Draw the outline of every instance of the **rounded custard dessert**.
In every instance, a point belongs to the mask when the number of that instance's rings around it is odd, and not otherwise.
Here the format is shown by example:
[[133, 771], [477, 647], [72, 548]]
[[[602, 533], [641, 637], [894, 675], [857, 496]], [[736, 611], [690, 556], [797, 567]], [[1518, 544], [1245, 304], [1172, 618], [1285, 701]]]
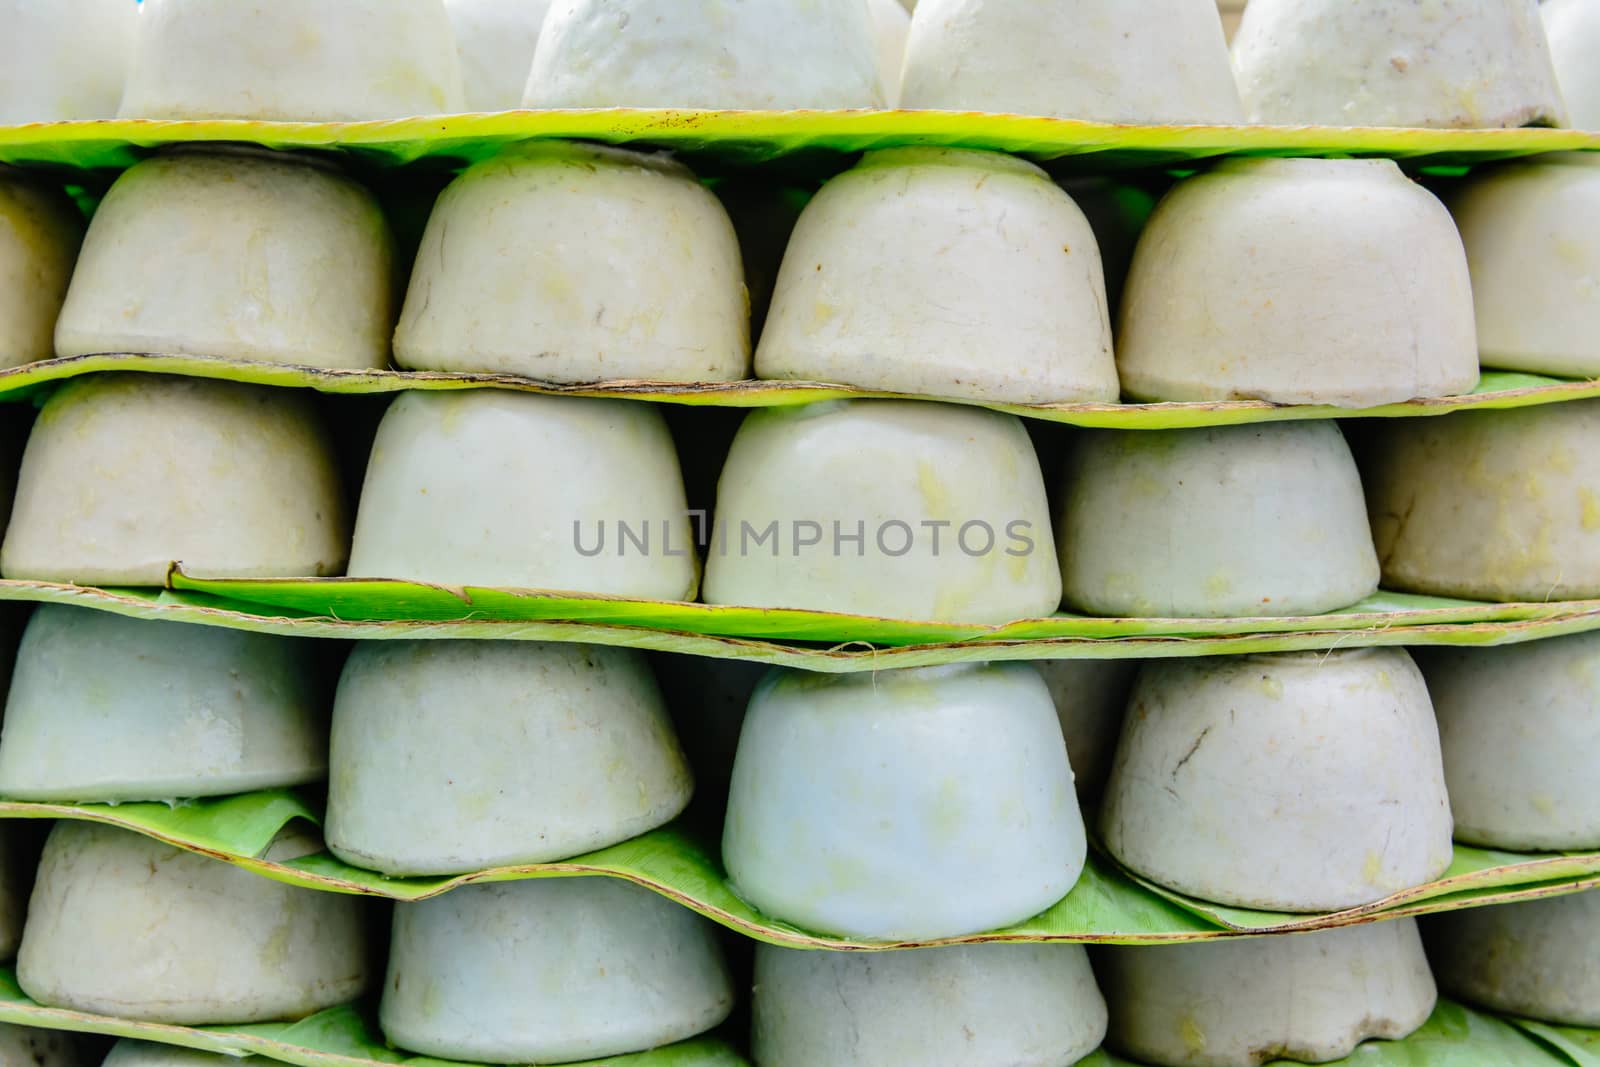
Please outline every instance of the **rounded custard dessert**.
[[6, 578], [105, 585], [159, 586], [165, 584], [171, 564], [180, 561], [189, 575], [212, 577], [296, 577], [341, 574], [347, 556], [349, 529], [342, 486], [330, 438], [311, 402], [298, 392], [236, 383], [132, 373], [83, 377], [65, 384], [45, 402], [26, 444], [10, 521], [0, 552], [0, 570]]
[[1076, 945], [996, 944], [950, 946], [891, 953], [804, 951], [759, 944], [755, 950], [753, 1053], [760, 1067], [883, 1067], [890, 1064], [923, 1067], [969, 1067], [974, 1064], [1004, 1064], [1010, 1067], [1060, 1067], [1077, 1062], [1097, 1049], [1106, 1032], [1106, 1005], [1095, 982], [1086, 950]]
[[1232, 45], [1239, 87], [1250, 122], [1281, 125], [1489, 128], [1565, 124], [1566, 113], [1536, 0], [1431, 0], [1425, 3], [1376, 3], [1345, 0], [1250, 0]]
[[1400, 1039], [1420, 1028], [1434, 1011], [1437, 991], [1415, 920], [1402, 919], [1307, 934], [1187, 945], [1098, 948], [1095, 963], [1111, 1013], [1107, 1046], [1153, 1067], [1252, 1067], [1289, 1060], [1319, 1063], [1343, 1059], [1369, 1038]]
[[54, 356], [53, 335], [85, 229], [81, 213], [63, 192], [34, 181], [15, 170], [0, 165], [0, 368], [15, 367]]
[[1060, 574], [1052, 557], [1049, 509], [1038, 459], [1023, 424], [1013, 416], [966, 407], [918, 401], [852, 400], [764, 410], [745, 416], [719, 478], [716, 519], [707, 545], [706, 602], [833, 611], [908, 619], [995, 624], [1052, 614], [1060, 601]]
[[1130, 660], [1097, 660], [1075, 659], [1034, 661], [1033, 665], [1045, 680], [1055, 703], [1081, 803], [1095, 803], [1102, 792], [1120, 732], [1137, 663]]
[[1265, 400], [1285, 404], [1323, 404], [1357, 408], [1470, 392], [1478, 382], [1479, 366], [1470, 275], [1460, 236], [1446, 207], [1388, 160], [1238, 159], [1218, 164], [1205, 173], [1181, 182], [1160, 202], [1140, 237], [1123, 293], [1116, 359], [1124, 391], [1139, 399], [1165, 401]]
[[7, 28], [0, 36], [0, 125], [114, 118], [118, 111], [137, 28], [139, 4], [131, 0], [0, 0], [0, 22]]
[[0, 1023], [0, 1062], [18, 1067], [90, 1067], [94, 1061], [80, 1036], [73, 1033]]
[[494, 112], [519, 108], [549, 0], [444, 0], [456, 41], [465, 94], [465, 109], [474, 112]]
[[487, 1063], [562, 1063], [603, 1058], [660, 1047], [703, 1033], [727, 1019], [736, 999], [712, 924], [689, 910], [638, 886], [617, 880], [583, 877], [471, 885], [420, 903], [398, 905], [380, 1013], [382, 1030], [392, 1045], [425, 1055]]
[[238, 1067], [241, 1062], [238, 1058], [222, 1054], [127, 1039], [122, 1039], [113, 1047], [99, 1067]]
[[1432, 965], [1442, 989], [1449, 995], [1502, 1014], [1567, 1026], [1600, 1028], [1600, 973], [1593, 964], [1600, 951], [1600, 890], [1589, 889], [1579, 893], [1444, 913], [1423, 920], [1423, 931]]
[[1600, 704], [1600, 634], [1581, 634], [1498, 648], [1417, 650], [1417, 659], [1427, 681], [1438, 722], [1456, 839], [1473, 845], [1517, 851], [1567, 851], [1600, 849], [1600, 796], [1594, 788], [1594, 766], [1600, 759], [1600, 718], [1593, 713]]
[[1052, 0], [921, 0], [913, 15], [900, 99], [903, 108], [1012, 113], [1106, 122], [1147, 124], [1238, 123], [1243, 117], [1217, 6], [1212, 0]]
[[1586, 400], [1527, 409], [1458, 413], [1438, 418], [1382, 420], [1364, 449], [1364, 470], [1371, 523], [1386, 588], [1413, 593], [1480, 600], [1545, 602], [1600, 597], [1600, 401]]
[[1198, 898], [1239, 907], [1289, 912], [1331, 912], [1366, 905], [1438, 878], [1452, 861], [1451, 820], [1438, 733], [1421, 673], [1401, 649], [1358, 650], [1158, 661], [1141, 668], [1099, 817], [1105, 846], [1122, 864], [1155, 883]]
[[720, 178], [714, 185], [716, 194], [728, 213], [738, 237], [746, 287], [750, 303], [751, 337], [758, 337], [763, 328], [788, 241], [805, 205], [814, 194], [813, 190], [793, 182], [780, 184], [758, 172]]
[[[58, 822], [46, 843], [30, 904], [17, 966], [17, 981], [29, 998], [51, 1007], [174, 1025], [238, 1024], [298, 1019], [357, 998], [369, 984], [363, 904], [358, 898], [285, 885], [210, 857], [179, 849], [128, 831], [90, 823]], [[263, 856], [284, 863], [318, 851], [321, 843], [297, 831], [285, 831]]]
[[81, 608], [48, 604], [37, 607], [23, 636], [5, 707], [4, 729], [0, 736], [0, 797], [41, 802], [112, 802], [172, 800], [295, 786], [323, 780], [327, 767], [327, 705], [317, 644], [292, 638], [172, 622], [139, 620]]
[[881, 107], [885, 101], [872, 18], [863, 0], [624, 0], [553, 0], [542, 29], [522, 104], [527, 108], [656, 107], [711, 109], [828, 109]]
[[1600, 157], [1584, 153], [1563, 153], [1476, 171], [1448, 200], [1464, 241], [1472, 279], [1481, 363], [1490, 367], [1572, 377], [1600, 378], [1600, 226]]
[[1057, 903], [1076, 883], [1085, 863], [1086, 841], [1067, 753], [1050, 693], [1037, 671], [1025, 664], [964, 664], [853, 675], [774, 671], [758, 685], [742, 728], [733, 769], [722, 855], [733, 886], [746, 901], [772, 917], [821, 933], [873, 940], [923, 940], [967, 935], [1021, 922]]
[[1067, 194], [1034, 164], [1002, 154], [937, 148], [898, 148], [870, 152], [856, 167], [827, 183], [801, 215], [787, 248], [755, 360], [758, 377], [842, 383], [875, 390], [1013, 403], [1116, 401], [1119, 392], [1102, 264], [1091, 225]]
[[693, 784], [654, 678], [640, 652], [580, 645], [509, 642], [420, 641], [360, 643], [346, 664], [335, 703], [327, 823], [328, 848], [347, 862], [395, 876], [457, 874], [494, 867], [559, 861], [635, 837], [668, 822], [684, 809]]
[[643, 403], [477, 390], [451, 393], [408, 392], [391, 403], [378, 428], [363, 487], [349, 569], [352, 575], [442, 584], [511, 587], [666, 600], [693, 599], [698, 566], [680, 469], [671, 437], [660, 412]]
[[880, 77], [886, 105], [892, 108], [897, 105], [902, 72], [910, 26], [910, 14], [899, 0], [869, 0], [869, 8], [872, 18], [874, 37], [877, 46]]
[[562, 383], [639, 379], [685, 382], [735, 380], [749, 376], [749, 311], [735, 230], [720, 202], [687, 169], [664, 156], [602, 146], [538, 142], [514, 148], [467, 170], [441, 196], [427, 224], [394, 342], [397, 364], [417, 370], [509, 373]]
[[1062, 478], [1056, 526], [1065, 600], [1072, 609], [1103, 616], [1209, 617], [1314, 615], [1355, 604], [1377, 590], [1379, 571], [1356, 462], [1337, 425], [1329, 420], [1162, 431], [1085, 431], [1074, 439]]
[[1559, 87], [1568, 108], [1571, 124], [1578, 129], [1593, 131], [1600, 130], [1600, 66], [1592, 61], [1600, 45], [1600, 9], [1590, 0], [1544, 0], [1540, 7]]
[[651, 663], [662, 690], [677, 735], [694, 778], [694, 795], [682, 818], [681, 826], [689, 832], [716, 835], [725, 823], [727, 797], [740, 733], [752, 692], [771, 667], [756, 661], [708, 658], [665, 652], [651, 656]]
[[333, 7], [321, 0], [280, 0], [257, 4], [216, 3], [211, 0], [142, 0], [141, 24], [119, 116], [131, 119], [244, 119], [319, 122], [343, 122], [461, 112], [465, 108], [462, 80], [452, 29], [442, 0], [343, 0]]
[[25, 838], [17, 826], [2, 826], [0, 830], [0, 962], [14, 960], [20, 943], [32, 878], [31, 862]]
[[332, 165], [316, 158], [238, 146], [179, 146], [132, 167], [116, 181], [93, 217], [54, 337], [60, 356], [121, 352], [209, 356], [340, 369], [364, 369], [387, 366], [394, 311], [393, 240], [375, 197]]

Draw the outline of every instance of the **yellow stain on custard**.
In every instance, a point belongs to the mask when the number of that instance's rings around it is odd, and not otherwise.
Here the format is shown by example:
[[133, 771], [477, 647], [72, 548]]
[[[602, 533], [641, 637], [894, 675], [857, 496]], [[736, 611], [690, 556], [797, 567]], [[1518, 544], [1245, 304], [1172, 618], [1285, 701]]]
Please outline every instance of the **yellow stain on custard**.
[[[1027, 554], [1018, 555], [1006, 554], [1006, 567], [1010, 578], [1014, 583], [1021, 584], [1027, 580], [1029, 568], [1029, 558]], [[1040, 551], [1039, 546], [1036, 542], [1034, 551]]]
[[425, 983], [422, 997], [418, 1009], [418, 1013], [421, 1018], [430, 1019], [438, 1016], [443, 1008], [443, 996], [440, 984], [436, 981], [430, 980]]
[[941, 842], [951, 842], [959, 838], [964, 825], [967, 806], [959, 782], [949, 777], [941, 785], [930, 814], [931, 826], [934, 833]]
[[1600, 530], [1600, 496], [1593, 490], [1587, 487], [1579, 489], [1580, 511], [1580, 520], [1582, 527], [1585, 531], [1591, 531]]
[[[929, 517], [936, 520], [949, 517], [951, 506], [950, 494], [937, 469], [932, 463], [924, 460], [918, 463], [918, 486], [924, 505]], [[945, 540], [951, 542], [958, 531], [946, 531]]]
[[286, 917], [285, 921], [276, 925], [261, 949], [261, 959], [270, 967], [280, 967], [288, 961], [295, 924], [292, 918]]

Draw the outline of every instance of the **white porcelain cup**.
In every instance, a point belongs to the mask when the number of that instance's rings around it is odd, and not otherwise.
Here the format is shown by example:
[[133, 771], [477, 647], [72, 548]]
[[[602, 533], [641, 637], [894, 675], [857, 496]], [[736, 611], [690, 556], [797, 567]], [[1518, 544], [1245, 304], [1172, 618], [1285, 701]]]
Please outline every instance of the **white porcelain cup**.
[[1024, 664], [957, 665], [866, 674], [823, 675], [775, 671], [756, 688], [738, 742], [723, 838], [723, 862], [739, 895], [769, 916], [815, 932], [872, 940], [923, 940], [979, 933], [1026, 920], [1064, 898], [1082, 872], [1087, 848], [1070, 766], [1049, 690], [1036, 671]]
[[323, 649], [306, 640], [172, 622], [141, 620], [75, 607], [47, 604], [37, 606], [22, 639], [5, 706], [4, 730], [0, 735], [0, 797], [39, 802], [93, 802], [166, 801], [305, 785], [326, 778], [329, 676], [317, 661]]
[[1581, 378], [1600, 377], [1600, 185], [1600, 156], [1565, 152], [1474, 171], [1448, 200], [1464, 241], [1472, 279], [1481, 362], [1488, 367]]
[[471, 641], [376, 641], [359, 644], [345, 666], [335, 703], [326, 830], [330, 850], [351, 864], [398, 876], [468, 873], [486, 868], [563, 860], [638, 836], [671, 820], [684, 809], [692, 789], [691, 777], [649, 667], [637, 651], [578, 645]]
[[543, 25], [523, 100], [525, 108], [643, 107], [749, 109], [875, 108], [885, 103], [872, 18], [864, 0], [607, 0], [553, 0]]
[[[32, 896], [17, 966], [17, 981], [30, 998], [47, 1006], [140, 1021], [190, 1026], [296, 1020], [357, 998], [368, 986], [369, 966], [362, 901], [355, 897], [289, 886], [244, 869], [124, 830], [91, 823], [60, 822], [50, 831]], [[319, 850], [319, 842], [297, 831], [285, 832], [264, 856], [283, 863]]]
[[667, 600], [693, 599], [698, 565], [677, 456], [662, 415], [649, 404], [481, 390], [448, 393], [409, 392], [394, 400], [380, 424], [366, 473], [351, 552], [350, 574], [443, 584], [512, 587]]
[[464, 93], [453, 33], [442, 0], [343, 0], [333, 6], [321, 0], [273, 0], [269, 3], [216, 3], [211, 0], [143, 0], [139, 31], [119, 117], [133, 119], [243, 119], [318, 122], [342, 122], [454, 113], [464, 110]]
[[1116, 401], [1119, 392], [1102, 264], [1090, 223], [1065, 192], [1034, 164], [1002, 154], [937, 148], [896, 148], [871, 152], [854, 168], [828, 182], [804, 210], [788, 244], [754, 363], [759, 378], [836, 382], [874, 390], [1009, 403]]
[[1124, 392], [1139, 399], [1177, 401], [1259, 399], [1282, 403], [1363, 407], [1470, 392], [1479, 379], [1470, 273], [1460, 237], [1446, 207], [1388, 160], [1234, 159], [1181, 182], [1162, 199], [1140, 237], [1123, 293], [1117, 342], [1118, 367]]
[[140, 8], [136, 0], [3, 0], [0, 4], [0, 23], [6, 27], [0, 38], [0, 123], [13, 124], [114, 118], [117, 114], [130, 61]]
[[1048, 504], [1036, 454], [1020, 419], [974, 408], [915, 401], [854, 400], [761, 410], [745, 417], [723, 467], [707, 556], [706, 603], [839, 611], [906, 619], [996, 624], [1054, 613], [1060, 598], [1059, 573], [1052, 556]]
[[1323, 613], [1356, 603], [1377, 590], [1379, 572], [1356, 463], [1336, 424], [1328, 420], [1165, 431], [1086, 431], [1074, 438], [1057, 497], [1056, 529], [1066, 605], [1094, 615], [1178, 617], [1286, 616]]
[[1232, 45], [1239, 87], [1251, 122], [1284, 125], [1366, 126], [1469, 128], [1565, 125], [1566, 113], [1536, 0], [1433, 0], [1427, 3], [1385, 3], [1366, 0], [1250, 0]]
[[1013, 113], [1105, 122], [1152, 124], [1240, 122], [1243, 114], [1231, 71], [1221, 22], [1214, 0], [1052, 0], [922, 0], [913, 16], [900, 100], [902, 108]]
[[1593, 964], [1600, 951], [1600, 889], [1573, 894], [1445, 913], [1423, 920], [1423, 928], [1434, 972], [1445, 993], [1497, 1013], [1574, 1027], [1600, 1028], [1600, 973]]
[[350, 543], [346, 506], [331, 439], [310, 401], [298, 392], [229, 382], [131, 373], [98, 375], [72, 380], [51, 396], [35, 421], [22, 461], [11, 518], [0, 553], [0, 570], [7, 578], [103, 585], [165, 585], [171, 563], [180, 561], [190, 575], [206, 577], [300, 577], [342, 574]]
[[443, 193], [428, 221], [395, 337], [395, 359], [401, 367], [418, 370], [504, 373], [569, 384], [621, 379], [697, 382], [746, 379], [750, 365], [749, 310], [735, 231], [719, 201], [686, 168], [661, 155], [600, 146], [539, 142], [514, 148], [467, 170]]
[[1414, 919], [1402, 919], [1300, 935], [1167, 946], [1097, 948], [1095, 961], [1110, 1009], [1109, 1047], [1155, 1067], [1250, 1067], [1289, 1060], [1320, 1063], [1343, 1059], [1369, 1038], [1402, 1039], [1418, 1029], [1433, 1012], [1438, 994]]
[[603, 1058], [652, 1049], [691, 1037], [724, 1022], [734, 1004], [734, 991], [711, 923], [678, 904], [622, 880], [588, 877], [471, 885], [421, 903], [398, 905], [380, 1013], [381, 1028], [392, 1045], [426, 1055], [486, 1063], [562, 1063]]
[[969, 1067], [974, 1064], [1005, 1064], [1009, 1067], [1057, 1067], [1078, 1062], [1097, 1048], [1106, 1031], [1106, 1005], [1096, 985], [1085, 948], [1074, 945], [992, 944], [951, 946], [892, 953], [808, 951], [756, 945], [752, 1040], [755, 1061], [763, 1067], [879, 1067], [914, 1064], [918, 1067]]
[[175, 147], [124, 172], [101, 203], [91, 223], [55, 333], [58, 356], [124, 352], [206, 356], [356, 370], [387, 366], [395, 312], [394, 242], [375, 196], [332, 165], [318, 159], [246, 146]]
[[1127, 867], [1156, 883], [1198, 898], [1235, 906], [1285, 912], [1332, 912], [1367, 904], [1440, 877], [1452, 861], [1451, 819], [1437, 729], [1422, 676], [1403, 649], [1360, 649], [1343, 651], [1154, 661], [1140, 670], [1100, 815], [1101, 836], [1108, 850]]

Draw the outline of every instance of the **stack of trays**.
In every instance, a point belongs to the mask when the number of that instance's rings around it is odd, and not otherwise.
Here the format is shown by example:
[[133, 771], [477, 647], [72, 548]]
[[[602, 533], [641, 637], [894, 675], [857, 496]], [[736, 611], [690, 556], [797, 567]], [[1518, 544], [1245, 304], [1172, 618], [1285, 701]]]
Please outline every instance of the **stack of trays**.
[[[1429, 1067], [1568, 1064], [1551, 1049], [1600, 1049], [1600, 459], [1600, 169], [1597, 138], [1516, 126], [1600, 127], [1600, 8], [1587, 0], [1401, 3], [1253, 0], [1229, 43], [1213, 0], [923, 0], [910, 15], [894, 0], [410, 0], [226, 5], [193, 0], [0, 1], [0, 397], [13, 403], [0, 599], [41, 602], [11, 614], [0, 777], [0, 1066], [213, 1067], [243, 1055], [320, 1067], [397, 1063], [656, 1067], [1254, 1067], [1276, 1061]], [[533, 136], [547, 121], [616, 121], [607, 143]], [[1116, 170], [1156, 146], [1189, 144], [1151, 170]], [[617, 133], [634, 120], [677, 131], [658, 140]], [[1457, 163], [1420, 174], [1405, 145]], [[128, 163], [52, 171], [43, 158]], [[1059, 160], [1101, 146], [1109, 166]]]

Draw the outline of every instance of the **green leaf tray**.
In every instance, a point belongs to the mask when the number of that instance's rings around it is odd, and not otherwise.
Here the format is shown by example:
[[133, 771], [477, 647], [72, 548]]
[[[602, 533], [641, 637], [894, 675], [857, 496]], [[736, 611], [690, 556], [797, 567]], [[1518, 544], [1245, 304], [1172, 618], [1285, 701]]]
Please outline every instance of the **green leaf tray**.
[[0, 127], [0, 162], [53, 165], [81, 169], [125, 167], [156, 145], [202, 141], [248, 142], [274, 148], [340, 151], [384, 167], [432, 160], [454, 165], [489, 157], [508, 144], [535, 138], [561, 138], [668, 147], [702, 161], [740, 165], [767, 162], [804, 153], [852, 153], [882, 146], [916, 144], [995, 149], [1046, 161], [1087, 156], [1097, 168], [1180, 164], [1225, 155], [1382, 156], [1442, 167], [1555, 151], [1600, 148], [1600, 134], [1554, 129], [1440, 130], [1389, 128], [1233, 126], [1134, 126], [1016, 115], [926, 111], [736, 111], [618, 108], [520, 111], [346, 123], [122, 120], [49, 123]]
[[239, 866], [271, 879], [316, 890], [371, 896], [406, 902], [424, 900], [473, 883], [537, 878], [603, 876], [631, 881], [752, 939], [793, 948], [855, 950], [900, 950], [932, 945], [995, 942], [1170, 943], [1309, 931], [1573, 892], [1600, 886], [1600, 854], [1518, 854], [1457, 846], [1452, 866], [1440, 879], [1363, 907], [1333, 913], [1296, 915], [1229, 908], [1185, 897], [1127, 873], [1103, 855], [1092, 853], [1083, 878], [1067, 897], [1037, 917], [1003, 930], [935, 941], [872, 942], [809, 932], [763, 915], [740, 899], [726, 878], [714, 846], [683, 825], [669, 826], [609, 848], [562, 862], [499, 868], [453, 877], [392, 878], [345, 864], [326, 851], [282, 864], [260, 858], [278, 832], [295, 818], [320, 823], [320, 808], [299, 792], [269, 791], [179, 804], [62, 805], [0, 801], [0, 819], [74, 819], [119, 827]]

